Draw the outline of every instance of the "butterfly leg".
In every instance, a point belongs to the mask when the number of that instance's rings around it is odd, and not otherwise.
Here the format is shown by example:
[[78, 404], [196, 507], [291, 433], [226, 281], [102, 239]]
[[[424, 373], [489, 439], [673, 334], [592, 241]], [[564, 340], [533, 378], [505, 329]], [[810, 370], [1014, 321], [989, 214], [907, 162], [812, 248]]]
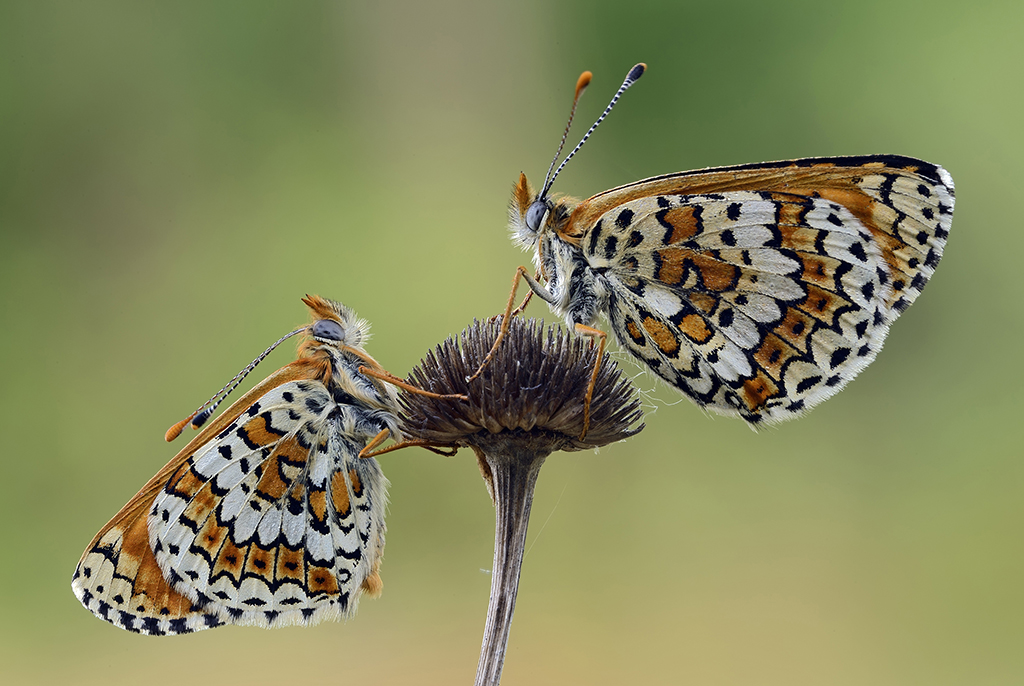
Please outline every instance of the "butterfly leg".
[[[509, 318], [514, 317], [524, 312], [534, 294], [532, 287], [518, 307], [517, 307], [510, 313]], [[538, 281], [540, 277], [540, 271], [538, 270], [534, 275], [534, 280]]]
[[[532, 277], [524, 266], [519, 266], [516, 271], [512, 283], [512, 287], [505, 310], [502, 316], [502, 324], [494, 343], [475, 373], [466, 379], [467, 383], [472, 382], [481, 374], [493, 358], [510, 325], [511, 317], [523, 311], [534, 293], [547, 302], [551, 303], [554, 299], [548, 291], [539, 281], [537, 277]], [[531, 290], [519, 307], [513, 310], [516, 295], [521, 279], [525, 279]]]
[[390, 430], [386, 428], [378, 433], [360, 452], [357, 456], [361, 458], [367, 457], [374, 449], [385, 441], [390, 436]]
[[[513, 318], [524, 312], [527, 306], [534, 295], [534, 291], [531, 289], [520, 304], [508, 314], [508, 319]], [[503, 313], [489, 318], [487, 322], [492, 322], [504, 317]], [[538, 270], [534, 275], [534, 281], [539, 280], [540, 276], [540, 271]]]
[[468, 400], [468, 396], [460, 394], [437, 394], [414, 386], [385, 370], [364, 366], [359, 366], [360, 373], [379, 379], [398, 387], [408, 392], [434, 398], [443, 399], [449, 399]]
[[579, 438], [582, 442], [589, 428], [590, 418], [590, 411], [593, 394], [606, 345], [607, 333], [597, 329], [577, 323], [574, 328], [578, 334], [598, 340], [598, 347], [596, 359], [589, 384], [586, 392], [584, 404], [584, 428]]
[[358, 458], [371, 458], [408, 447], [422, 447], [433, 452], [444, 456], [451, 457], [457, 452], [457, 448], [452, 448], [448, 450], [437, 449], [427, 441], [423, 439], [415, 439], [399, 441], [392, 445], [380, 450], [373, 450], [382, 443], [389, 437], [390, 433], [389, 429], [384, 429], [373, 438], [360, 452]]

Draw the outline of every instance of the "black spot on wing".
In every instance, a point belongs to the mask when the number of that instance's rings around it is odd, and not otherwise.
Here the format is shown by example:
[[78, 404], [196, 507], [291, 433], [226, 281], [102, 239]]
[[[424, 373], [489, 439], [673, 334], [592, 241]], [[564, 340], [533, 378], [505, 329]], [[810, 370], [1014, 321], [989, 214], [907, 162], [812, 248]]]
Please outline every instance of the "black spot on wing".
[[822, 381], [822, 376], [817, 375], [804, 378], [797, 384], [796, 389], [797, 393], [802, 393], [808, 390]]
[[587, 249], [588, 254], [596, 254], [597, 244], [601, 228], [602, 221], [600, 220], [589, 230], [589, 237]]
[[634, 216], [634, 212], [628, 208], [621, 211], [616, 218], [615, 222], [618, 227], [622, 229], [628, 228], [628, 226], [632, 223]]
[[604, 249], [604, 257], [610, 260], [614, 258], [617, 253], [618, 239], [615, 235], [611, 235], [606, 238]]
[[849, 356], [852, 352], [850, 348], [838, 348], [832, 352], [830, 360], [830, 368], [834, 368], [843, 363]]
[[252, 450], [258, 450], [261, 446], [251, 440], [248, 431], [243, 427], [239, 427], [236, 432], [236, 435], [246, 446]]
[[307, 410], [314, 415], [318, 416], [325, 410], [326, 406], [319, 394], [313, 394], [306, 398], [305, 405]]

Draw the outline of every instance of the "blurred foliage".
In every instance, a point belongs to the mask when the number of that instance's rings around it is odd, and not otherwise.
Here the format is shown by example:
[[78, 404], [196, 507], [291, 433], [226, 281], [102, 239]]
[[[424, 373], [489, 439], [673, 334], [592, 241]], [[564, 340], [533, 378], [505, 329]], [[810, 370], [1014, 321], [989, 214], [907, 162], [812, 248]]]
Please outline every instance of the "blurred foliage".
[[[893, 152], [944, 164], [957, 181], [958, 205], [946, 257], [924, 296], [897, 323], [881, 356], [849, 389], [799, 421], [755, 434], [737, 421], [709, 418], [642, 374], [652, 411], [643, 435], [595, 454], [554, 455], [542, 473], [505, 676], [505, 683], [930, 684], [1016, 683], [1024, 671], [1021, 430], [1024, 311], [1018, 261], [1024, 242], [1019, 223], [1024, 5], [1002, 2], [639, 2], [630, 3], [7, 2], [0, 5], [0, 311], [8, 333], [1, 340], [0, 428], [7, 437], [0, 475], [9, 492], [0, 501], [0, 665], [8, 683], [178, 683], [185, 678], [243, 683], [469, 683], [474, 672], [488, 588], [493, 514], [472, 458], [405, 451], [384, 459], [392, 487], [384, 594], [348, 623], [272, 632], [238, 627], [167, 639], [142, 638], [111, 628], [79, 607], [68, 586], [78, 556], [95, 531], [175, 452], [161, 434], [306, 314], [298, 298], [308, 291], [343, 300], [375, 324], [371, 352], [395, 373], [405, 373], [432, 344], [501, 308], [515, 267], [529, 260], [507, 243], [506, 196], [520, 169], [541, 178], [559, 136], [578, 72], [596, 73], [578, 114], [580, 133], [636, 60], [651, 69], [557, 182], [559, 191], [582, 196], [644, 177], [689, 168], [805, 156]], [[267, 371], [288, 361], [286, 349], [265, 364]]]

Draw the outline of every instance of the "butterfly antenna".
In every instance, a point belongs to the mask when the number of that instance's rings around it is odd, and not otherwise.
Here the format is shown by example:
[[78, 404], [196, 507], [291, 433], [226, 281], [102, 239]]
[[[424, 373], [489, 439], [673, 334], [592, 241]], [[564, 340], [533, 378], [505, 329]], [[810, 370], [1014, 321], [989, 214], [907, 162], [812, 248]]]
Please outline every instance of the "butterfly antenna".
[[557, 161], [564, 147], [574, 116], [579, 100], [583, 92], [591, 82], [592, 74], [590, 71], [584, 71], [578, 79], [574, 97], [568, 120], [562, 135], [560, 143], [547, 172], [544, 183], [542, 197], [550, 187], [549, 179]]
[[247, 375], [277, 347], [286, 340], [307, 330], [307, 325], [284, 336], [269, 347], [247, 366], [233, 377], [226, 385], [194, 412], [168, 429], [165, 435], [165, 440], [169, 442], [174, 440], [182, 431], [186, 425], [190, 425], [194, 429], [200, 428], [212, 415], [216, 409], [237, 387]]
[[632, 68], [604, 111], [586, 133], [581, 140], [562, 162], [552, 176], [547, 180], [539, 197], [546, 197], [547, 193], [555, 179], [568, 162], [580, 149], [600, 123], [605, 119], [624, 92], [636, 82], [643, 74], [646, 69], [645, 63], [639, 63]]

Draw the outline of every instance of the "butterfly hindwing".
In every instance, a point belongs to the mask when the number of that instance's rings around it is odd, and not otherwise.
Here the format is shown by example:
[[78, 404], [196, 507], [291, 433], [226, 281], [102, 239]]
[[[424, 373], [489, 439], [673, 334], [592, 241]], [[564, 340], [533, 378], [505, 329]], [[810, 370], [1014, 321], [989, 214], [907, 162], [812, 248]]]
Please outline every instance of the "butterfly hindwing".
[[176, 589], [233, 623], [269, 626], [316, 623], [325, 619], [347, 616], [353, 611], [364, 582], [375, 573], [383, 546], [385, 481], [375, 461], [357, 458], [360, 448], [381, 429], [364, 408], [335, 403], [322, 383], [298, 380], [272, 390], [201, 451], [179, 480], [171, 480], [148, 514], [151, 544], [161, 569]]
[[226, 623], [272, 626], [312, 623], [351, 615], [363, 590], [376, 594], [382, 587], [377, 573], [384, 544], [384, 514], [387, 482], [375, 460], [358, 458], [359, 451], [384, 425], [378, 411], [336, 401], [319, 381], [305, 380], [286, 383], [268, 392], [207, 443], [185, 457], [152, 497], [139, 499], [150, 503], [111, 523], [85, 555], [75, 575], [75, 591], [90, 610], [124, 629], [151, 634], [183, 633]]
[[579, 233], [570, 222], [565, 234], [581, 233], [578, 243], [589, 266], [605, 278], [609, 318], [619, 340], [631, 352], [699, 404], [720, 413], [738, 415], [752, 422], [784, 420], [836, 393], [875, 357], [893, 320], [915, 299], [934, 272], [948, 235], [953, 205], [952, 183], [945, 171], [917, 160], [889, 157], [820, 159], [674, 175], [652, 179], [596, 196], [578, 206], [572, 217], [577, 220], [599, 204], [606, 208], [589, 229]]

